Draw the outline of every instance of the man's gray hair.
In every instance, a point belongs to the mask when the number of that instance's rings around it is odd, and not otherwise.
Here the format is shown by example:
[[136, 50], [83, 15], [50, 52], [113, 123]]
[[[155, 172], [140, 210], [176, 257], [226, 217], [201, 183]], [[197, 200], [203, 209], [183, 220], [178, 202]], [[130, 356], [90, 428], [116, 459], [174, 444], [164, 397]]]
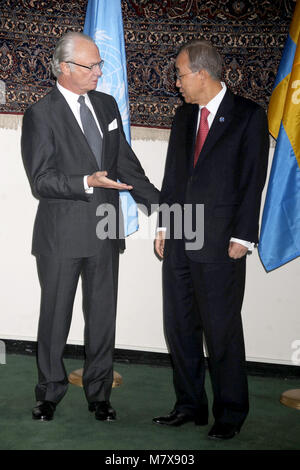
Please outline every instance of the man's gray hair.
[[223, 60], [216, 48], [209, 42], [205, 40], [200, 39], [196, 39], [182, 46], [179, 51], [178, 55], [183, 52], [187, 53], [189, 58], [191, 71], [196, 72], [205, 69], [210, 75], [214, 80], [221, 80], [222, 74]]
[[78, 32], [69, 32], [62, 36], [59, 40], [54, 51], [53, 56], [51, 62], [51, 66], [52, 72], [55, 77], [58, 77], [61, 73], [60, 62], [66, 62], [74, 60], [73, 54], [75, 42], [78, 40], [83, 39], [94, 43], [94, 41], [88, 36], [82, 33]]

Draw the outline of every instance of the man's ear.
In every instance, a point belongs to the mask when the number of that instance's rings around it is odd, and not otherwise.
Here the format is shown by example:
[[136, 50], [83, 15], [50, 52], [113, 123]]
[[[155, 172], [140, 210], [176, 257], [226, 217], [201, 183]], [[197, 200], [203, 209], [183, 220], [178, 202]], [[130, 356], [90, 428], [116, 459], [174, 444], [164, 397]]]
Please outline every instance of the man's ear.
[[68, 63], [66, 62], [62, 62], [58, 65], [60, 65], [61, 73], [65, 75], [69, 75], [70, 73], [70, 67]]
[[201, 69], [198, 73], [200, 78], [203, 80], [208, 78], [209, 74], [208, 73], [205, 69]]

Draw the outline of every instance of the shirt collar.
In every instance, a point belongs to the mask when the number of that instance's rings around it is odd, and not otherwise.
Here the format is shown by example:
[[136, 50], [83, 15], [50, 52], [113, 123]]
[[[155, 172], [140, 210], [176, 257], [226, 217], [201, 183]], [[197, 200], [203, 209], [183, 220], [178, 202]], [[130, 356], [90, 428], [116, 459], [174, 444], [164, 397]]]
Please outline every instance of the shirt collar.
[[[213, 99], [209, 101], [205, 107], [207, 108], [211, 115], [216, 115], [217, 112], [221, 102], [222, 101], [227, 90], [226, 84], [223, 82], [221, 82], [222, 89], [220, 91]], [[204, 106], [200, 106], [200, 108], [201, 110]]]
[[[77, 94], [69, 90], [64, 87], [57, 81], [56, 84], [58, 89], [63, 95], [67, 101], [69, 103], [73, 103], [77, 102], [80, 95]], [[82, 96], [87, 97], [87, 94], [83, 94]]]

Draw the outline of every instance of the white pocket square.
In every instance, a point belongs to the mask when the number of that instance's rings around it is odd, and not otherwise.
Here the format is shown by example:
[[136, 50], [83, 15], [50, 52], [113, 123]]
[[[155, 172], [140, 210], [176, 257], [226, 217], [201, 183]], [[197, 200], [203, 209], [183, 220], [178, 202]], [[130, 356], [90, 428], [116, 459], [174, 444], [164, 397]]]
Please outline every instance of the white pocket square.
[[116, 118], [109, 124], [108, 129], [108, 131], [111, 131], [118, 128], [117, 120]]

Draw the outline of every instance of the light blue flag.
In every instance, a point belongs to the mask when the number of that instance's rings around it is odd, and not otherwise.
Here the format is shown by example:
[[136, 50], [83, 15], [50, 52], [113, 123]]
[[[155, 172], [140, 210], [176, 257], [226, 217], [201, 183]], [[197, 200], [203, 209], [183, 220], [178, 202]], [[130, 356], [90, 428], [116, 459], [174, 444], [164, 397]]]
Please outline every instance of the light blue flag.
[[[128, 92], [125, 47], [121, 6], [121, 0], [89, 0], [87, 8], [84, 28], [83, 32], [93, 38], [99, 49], [101, 57], [104, 61], [103, 74], [98, 82], [97, 89], [98, 90], [111, 95], [115, 98], [119, 108], [122, 119], [124, 131], [129, 145], [131, 142]], [[121, 191], [120, 195], [124, 220], [125, 237], [138, 230], [138, 216], [136, 203], [128, 191]]]

